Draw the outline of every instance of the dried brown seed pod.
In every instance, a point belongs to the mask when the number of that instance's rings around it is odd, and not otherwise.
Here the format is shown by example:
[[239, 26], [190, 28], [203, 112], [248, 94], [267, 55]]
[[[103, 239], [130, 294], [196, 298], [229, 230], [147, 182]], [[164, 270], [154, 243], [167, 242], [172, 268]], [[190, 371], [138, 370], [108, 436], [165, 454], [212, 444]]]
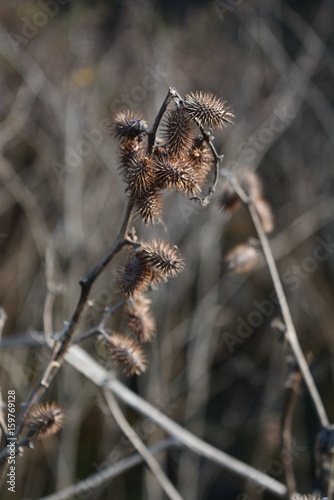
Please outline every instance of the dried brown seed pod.
[[147, 133], [147, 123], [138, 116], [131, 111], [127, 110], [118, 112], [113, 116], [112, 121], [112, 132], [114, 136], [118, 139], [122, 140], [126, 140], [133, 139], [138, 136]]
[[126, 181], [127, 172], [131, 164], [138, 159], [142, 158], [144, 156], [142, 150], [142, 142], [136, 138], [134, 139], [129, 139], [122, 142], [119, 149], [118, 153], [119, 165], [119, 170], [120, 170], [124, 180]]
[[[141, 260], [145, 262], [156, 274], [156, 279], [167, 279], [171, 277], [175, 277], [178, 273], [182, 271], [184, 267], [184, 262], [176, 246], [172, 246], [164, 241], [160, 240], [154, 240], [149, 243], [143, 243], [141, 247], [142, 252], [141, 256]], [[154, 274], [152, 278], [154, 280]]]
[[265, 233], [268, 234], [272, 232], [274, 227], [274, 220], [271, 208], [267, 201], [262, 198], [259, 198], [254, 200], [254, 205], [258, 214], [262, 227]]
[[189, 115], [184, 112], [182, 108], [178, 108], [174, 110], [169, 110], [166, 114], [166, 118], [162, 125], [162, 137], [164, 140], [169, 153], [173, 155], [181, 156], [187, 153], [190, 149], [192, 144], [194, 132], [194, 124]]
[[56, 433], [61, 429], [64, 423], [65, 419], [65, 414], [63, 410], [55, 403], [45, 403], [34, 406], [32, 410], [27, 424], [28, 428], [28, 437], [35, 437], [39, 439], [43, 439]]
[[142, 257], [142, 251], [141, 248], [129, 252], [126, 264], [119, 270], [117, 278], [117, 288], [119, 292], [124, 294], [126, 297], [130, 297], [137, 293], [140, 293], [146, 290], [150, 282], [151, 276], [151, 269]]
[[226, 102], [209, 92], [196, 91], [187, 94], [183, 103], [183, 108], [190, 117], [199, 121], [202, 126], [221, 129], [228, 123], [233, 123], [232, 119], [234, 116]]
[[214, 163], [214, 156], [209, 146], [202, 137], [198, 137], [194, 139], [193, 144], [188, 156], [188, 160], [189, 164], [195, 173], [198, 179], [198, 184], [201, 185], [205, 183], [208, 175], [211, 170]]
[[160, 155], [156, 160], [154, 164], [155, 177], [157, 185], [160, 189], [169, 189], [186, 193], [189, 193], [193, 195], [200, 190], [198, 183], [198, 179], [196, 174], [189, 163], [183, 159], [166, 155]]
[[140, 346], [135, 341], [120, 334], [114, 334], [108, 338], [106, 345], [108, 354], [107, 357], [107, 363], [112, 367], [116, 369], [126, 376], [137, 374], [138, 375], [144, 372], [147, 366], [145, 356]]
[[124, 323], [126, 331], [139, 342], [147, 342], [152, 340], [156, 332], [156, 324], [150, 310], [150, 305], [151, 301], [142, 295], [138, 295], [132, 300], [128, 302], [124, 308]]
[[255, 268], [259, 257], [259, 251], [258, 247], [252, 244], [248, 243], [238, 245], [233, 249], [229, 252], [225, 259], [226, 264], [229, 271], [236, 274], [248, 272]]
[[136, 214], [138, 218], [142, 219], [145, 225], [154, 224], [157, 220], [161, 220], [162, 216], [163, 199], [161, 191], [155, 187], [151, 187], [132, 198], [134, 202], [134, 209]]
[[131, 192], [134, 197], [136, 197], [145, 192], [152, 187], [155, 180], [153, 165], [153, 161], [151, 157], [142, 157], [138, 155], [134, 155], [128, 162], [126, 171], [124, 175], [124, 179], [128, 185], [127, 189]]

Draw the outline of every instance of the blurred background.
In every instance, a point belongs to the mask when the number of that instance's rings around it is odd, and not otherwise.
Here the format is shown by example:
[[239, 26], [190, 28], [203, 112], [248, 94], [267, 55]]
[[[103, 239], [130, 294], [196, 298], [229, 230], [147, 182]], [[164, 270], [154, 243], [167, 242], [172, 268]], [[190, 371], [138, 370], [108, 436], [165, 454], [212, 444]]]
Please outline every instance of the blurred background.
[[[330, 0], [275, 0], [268, 2], [241, 0], [188, 1], [128, 0], [114, 1], [14, 0], [0, 3], [0, 149], [0, 303], [7, 315], [0, 358], [0, 380], [3, 396], [9, 388], [17, 391], [17, 411], [38, 381], [49, 352], [42, 341], [43, 331], [59, 332], [72, 313], [79, 295], [78, 281], [95, 265], [116, 238], [126, 201], [125, 187], [117, 171], [117, 145], [110, 135], [110, 119], [115, 111], [128, 108], [144, 116], [151, 125], [170, 86], [175, 86], [181, 96], [192, 90], [211, 91], [234, 107], [235, 125], [215, 134], [216, 149], [225, 156], [223, 166], [230, 169], [255, 168], [263, 180], [265, 194], [272, 207], [276, 223], [271, 242], [303, 351], [314, 353], [311, 368], [331, 422], [334, 418], [333, 392], [334, 248], [333, 236], [334, 66], [333, 38], [334, 6]], [[245, 210], [230, 218], [221, 213], [216, 197], [205, 209], [178, 193], [165, 193], [163, 223], [146, 229], [140, 221], [134, 224], [140, 238], [159, 237], [179, 246], [187, 266], [180, 276], [150, 293], [158, 334], [152, 343], [145, 347], [150, 366], [144, 375], [127, 380], [131, 388], [187, 429], [222, 450], [284, 482], [280, 437], [280, 424], [288, 372], [285, 346], [271, 323], [279, 314], [279, 307], [271, 301], [272, 283], [264, 264], [245, 277], [227, 274], [223, 259], [228, 251], [256, 234]], [[36, 499], [88, 476], [116, 450], [119, 459], [134, 453], [109, 414], [97, 388], [70, 367], [64, 366], [47, 396], [65, 407], [68, 419], [62, 433], [26, 451], [17, 464], [17, 498]], [[159, 455], [159, 459], [185, 499], [224, 499], [251, 500], [275, 498], [268, 493], [181, 447]], [[314, 441], [320, 426], [311, 402], [302, 387], [294, 418], [294, 464], [299, 492], [311, 492], [315, 485]], [[107, 498], [163, 500], [164, 496], [154, 477], [141, 464], [97, 489], [88, 497], [98, 500]], [[82, 333], [98, 323], [104, 308], [120, 300], [114, 287], [120, 255], [95, 283], [91, 304], [79, 328]], [[127, 417], [148, 446], [165, 436], [153, 423], [124, 406]], [[83, 346], [104, 364], [98, 342], [88, 341]], [[122, 317], [117, 315], [110, 326], [118, 330]], [[2, 498], [15, 498], [4, 489]]]

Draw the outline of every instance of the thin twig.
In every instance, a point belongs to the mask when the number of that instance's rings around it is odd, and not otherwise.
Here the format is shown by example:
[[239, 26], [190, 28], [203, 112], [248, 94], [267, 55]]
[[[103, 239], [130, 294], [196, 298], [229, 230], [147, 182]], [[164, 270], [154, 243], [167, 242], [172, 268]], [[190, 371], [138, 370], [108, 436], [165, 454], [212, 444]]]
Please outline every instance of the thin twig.
[[319, 418], [320, 423], [324, 428], [330, 424], [322, 401], [316, 386], [301, 348], [298, 339], [282, 284], [279, 275], [276, 264], [271, 251], [267, 237], [263, 230], [262, 225], [255, 207], [252, 203], [248, 203], [247, 206], [259, 238], [267, 264], [269, 269], [280, 306], [284, 322], [286, 326], [286, 338], [289, 343], [312, 400]]
[[203, 127], [197, 119], [196, 120], [197, 124], [202, 134], [203, 139], [209, 146], [214, 157], [214, 179], [212, 184], [209, 188], [209, 192], [204, 198], [198, 197], [193, 197], [192, 200], [200, 202], [201, 206], [206, 207], [209, 203], [211, 198], [214, 194], [216, 190], [218, 182], [219, 176], [219, 169], [220, 163], [223, 159], [225, 155], [219, 155], [213, 143], [213, 137], [211, 133], [205, 131]]
[[329, 421], [322, 401], [299, 343], [296, 331], [293, 322], [290, 311], [277, 268], [269, 243], [268, 239], [264, 231], [255, 206], [241, 188], [235, 176], [228, 170], [222, 168], [221, 174], [228, 180], [243, 203], [247, 206], [261, 244], [263, 252], [273, 283], [277, 296], [286, 328], [286, 338], [289, 343], [297, 363], [315, 407], [320, 423], [324, 427], [328, 427]]
[[[285, 477], [289, 495], [290, 497], [297, 492], [297, 485], [293, 465], [293, 443], [292, 428], [293, 418], [299, 393], [301, 383], [303, 379], [300, 370], [294, 370], [286, 384], [287, 389], [287, 393], [282, 415], [282, 449], [284, 452], [284, 458], [283, 462], [285, 473]], [[307, 358], [308, 363], [311, 362], [312, 356], [310, 352]]]
[[284, 450], [284, 458], [283, 462], [287, 487], [289, 496], [297, 492], [297, 487], [295, 473], [294, 475], [292, 448], [293, 444], [292, 429], [292, 422], [298, 396], [298, 392], [302, 379], [301, 373], [299, 371], [294, 374], [293, 379], [289, 388], [283, 411], [282, 420], [282, 450]]
[[113, 314], [119, 309], [123, 307], [126, 303], [126, 300], [121, 300], [121, 301], [114, 305], [105, 309], [105, 312], [100, 323], [94, 327], [80, 335], [74, 338], [73, 343], [73, 344], [77, 344], [91, 337], [95, 336], [100, 333], [102, 329], [105, 329], [105, 325], [107, 321], [110, 317]]
[[53, 329], [53, 311], [55, 300], [57, 296], [65, 291], [65, 287], [61, 284], [56, 282], [55, 269], [55, 251], [52, 240], [49, 239], [46, 250], [45, 259], [45, 272], [47, 287], [48, 292], [46, 297], [43, 314], [43, 320], [44, 334], [47, 339], [48, 344], [52, 338], [54, 330]]
[[[41, 500], [67, 500], [76, 497], [80, 497], [81, 493], [87, 495], [88, 492], [92, 492], [93, 490], [98, 488], [109, 480], [123, 473], [137, 465], [143, 462], [143, 458], [138, 452], [118, 462], [100, 470], [96, 473], [89, 476], [85, 479], [76, 484], [70, 486], [54, 494], [42, 498]], [[149, 452], [153, 455], [157, 454], [168, 449], [176, 444], [175, 439], [169, 438], [158, 443], [149, 448]]]
[[100, 327], [103, 328], [105, 328], [105, 326], [111, 315], [113, 315], [117, 310], [121, 308], [125, 305], [127, 301], [124, 299], [118, 303], [112, 306], [106, 308], [104, 314], [100, 323]]
[[173, 500], [182, 500], [182, 498], [162, 469], [157, 461], [125, 418], [113, 394], [109, 391], [105, 389], [104, 393], [108, 406], [116, 422], [132, 444], [140, 454], [168, 497]]
[[168, 105], [174, 97], [178, 95], [176, 91], [173, 87], [169, 87], [169, 89], [166, 97], [162, 104], [162, 105], [156, 117], [152, 127], [147, 134], [148, 138], [148, 143], [147, 150], [148, 154], [152, 153], [154, 147], [157, 130], [159, 126], [161, 120], [166, 110]]

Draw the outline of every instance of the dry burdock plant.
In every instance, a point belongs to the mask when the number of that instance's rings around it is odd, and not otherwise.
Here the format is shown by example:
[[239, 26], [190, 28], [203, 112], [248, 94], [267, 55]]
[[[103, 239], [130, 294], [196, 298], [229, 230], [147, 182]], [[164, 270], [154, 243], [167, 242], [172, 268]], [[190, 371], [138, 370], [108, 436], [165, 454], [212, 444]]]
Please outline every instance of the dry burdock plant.
[[63, 410], [55, 403], [50, 404], [38, 405], [32, 409], [29, 419], [27, 427], [28, 427], [28, 432], [27, 436], [30, 438], [36, 437], [38, 439], [43, 439], [56, 433], [60, 430], [64, 423], [65, 419], [65, 415]]
[[[256, 266], [259, 257], [266, 261], [277, 294], [282, 316], [280, 323], [289, 356], [295, 361], [282, 418], [282, 439], [288, 459], [284, 461], [286, 485], [213, 447], [183, 428], [131, 391], [81, 348], [74, 345], [89, 337], [102, 337], [106, 355], [106, 367], [127, 376], [139, 375], [149, 368], [149, 360], [145, 353], [145, 343], [152, 341], [156, 334], [156, 325], [147, 292], [179, 274], [185, 265], [178, 249], [171, 243], [163, 240], [141, 241], [130, 226], [133, 216], [147, 225], [161, 221], [163, 216], [163, 191], [168, 190], [179, 192], [206, 207], [217, 188], [221, 159], [213, 143], [212, 129], [221, 129], [232, 122], [233, 114], [227, 103], [209, 92], [191, 92], [182, 98], [174, 88], [170, 88], [152, 126], [139, 115], [131, 111], [118, 112], [113, 118], [112, 132], [119, 145], [119, 170], [126, 187], [127, 205], [118, 236], [108, 252], [86, 277], [80, 281], [81, 293], [74, 313], [52, 345], [50, 357], [40, 381], [24, 405], [16, 427], [16, 453], [30, 446], [33, 438], [41, 439], [58, 431], [64, 423], [64, 412], [55, 404], [39, 404], [65, 360], [103, 389], [107, 405], [114, 418], [147, 465], [169, 498], [180, 499], [180, 495], [153, 455], [126, 420], [117, 403], [115, 395], [150, 419], [167, 432], [175, 440], [160, 444], [165, 447], [175, 445], [184, 446], [266, 489], [278, 497], [312, 499], [320, 495], [299, 495], [293, 468], [291, 425], [299, 386], [304, 383], [314, 404], [320, 423], [317, 472], [319, 492], [333, 498], [333, 431], [298, 340], [284, 292], [270, 248], [267, 236], [273, 229], [273, 216], [269, 205], [264, 197], [261, 183], [255, 171], [245, 169], [236, 175], [225, 169], [220, 170], [221, 175], [226, 181], [218, 197], [218, 202], [223, 212], [232, 215], [243, 206], [249, 211], [258, 239], [250, 237], [230, 251], [226, 257], [227, 269], [234, 273], [248, 272]], [[117, 271], [117, 292], [122, 296], [119, 303], [106, 309], [99, 325], [82, 335], [76, 335], [84, 311], [88, 304], [92, 286], [111, 261], [126, 246], [125, 263]], [[80, 493], [101, 484], [101, 477], [96, 484], [93, 477], [61, 492], [53, 498], [71, 498]], [[6, 446], [0, 454], [2, 483], [5, 479], [9, 453]], [[111, 328], [113, 313], [120, 308], [124, 309], [120, 328]], [[213, 170], [213, 181], [206, 195], [201, 196], [209, 175]], [[2, 423], [3, 430], [10, 440], [8, 432]], [[109, 477], [105, 473], [103, 482]]]
[[[64, 410], [57, 404], [53, 402], [33, 405], [30, 409], [29, 417], [25, 421], [22, 434], [19, 440], [17, 434], [12, 430], [14, 419], [8, 418], [8, 429], [7, 429], [4, 416], [0, 416], [0, 423], [2, 430], [6, 436], [8, 441], [7, 446], [1, 454], [2, 462], [2, 467], [7, 463], [3, 461], [9, 456], [9, 463], [15, 464], [15, 455], [22, 454], [24, 448], [34, 448], [34, 441], [43, 440], [59, 432], [63, 426], [66, 418]], [[12, 417], [10, 402], [8, 403], [9, 409], [9, 416]]]

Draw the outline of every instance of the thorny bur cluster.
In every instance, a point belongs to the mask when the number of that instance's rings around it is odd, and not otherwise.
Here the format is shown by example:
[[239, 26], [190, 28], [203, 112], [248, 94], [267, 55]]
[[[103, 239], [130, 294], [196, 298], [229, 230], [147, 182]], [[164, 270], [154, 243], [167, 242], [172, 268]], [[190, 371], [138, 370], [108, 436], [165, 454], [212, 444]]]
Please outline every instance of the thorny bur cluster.
[[117, 113], [114, 118], [113, 127], [114, 136], [120, 140], [120, 172], [127, 186], [127, 192], [137, 215], [146, 224], [153, 223], [162, 217], [163, 196], [162, 191], [166, 189], [180, 192], [194, 196], [201, 191], [201, 187], [205, 182], [215, 160], [211, 147], [199, 131], [199, 125], [203, 127], [220, 128], [231, 122], [233, 115], [225, 103], [211, 93], [194, 92], [187, 95], [184, 100], [178, 97], [174, 97], [175, 108], [166, 110], [157, 135], [154, 138], [154, 142], [148, 140], [153, 132], [148, 129], [147, 123], [131, 111]]
[[[199, 196], [203, 187], [208, 181], [209, 172], [215, 171], [215, 184], [217, 180], [218, 166], [220, 159], [213, 145], [212, 129], [223, 129], [234, 117], [227, 103], [211, 93], [198, 91], [187, 94], [184, 99], [173, 88], [169, 93], [151, 129], [143, 118], [132, 111], [117, 112], [113, 118], [112, 131], [114, 136], [119, 142], [119, 170], [126, 187], [128, 199], [134, 213], [146, 225], [162, 220], [163, 198], [163, 190], [170, 190], [182, 193], [202, 202]], [[106, 340], [109, 364], [126, 375], [141, 374], [146, 368], [146, 362], [141, 344], [151, 340], [155, 333], [155, 322], [150, 310], [150, 301], [145, 297], [145, 292], [157, 284], [175, 276], [183, 269], [184, 264], [177, 248], [161, 240], [154, 240], [150, 242], [135, 241], [128, 251], [126, 263], [118, 273], [118, 290], [126, 299], [124, 329], [126, 334], [112, 333]], [[256, 205], [259, 216], [267, 233], [272, 229], [272, 219], [269, 207], [262, 197], [261, 185], [255, 173], [250, 171], [245, 171], [238, 180], [241, 189]], [[239, 271], [246, 271], [252, 267], [257, 258], [258, 250], [252, 242], [237, 247], [227, 259], [230, 270]], [[229, 213], [238, 208], [241, 203], [238, 196], [231, 187], [226, 187], [220, 197], [220, 204], [224, 211]], [[209, 193], [214, 191], [215, 185], [210, 188]]]
[[[203, 92], [190, 92], [183, 100], [174, 90], [170, 92], [170, 98], [163, 106], [152, 128], [148, 128], [147, 122], [140, 116], [131, 111], [118, 112], [113, 119], [112, 131], [119, 144], [119, 169], [126, 186], [126, 192], [135, 214], [146, 225], [162, 220], [163, 198], [163, 190], [170, 190], [180, 192], [194, 197], [200, 193], [214, 164], [217, 160], [207, 136], [202, 133], [204, 127], [222, 128], [231, 121], [233, 115], [226, 103], [211, 93]], [[177, 248], [161, 240], [154, 240], [150, 242], [139, 242], [128, 251], [127, 260], [118, 277], [118, 289], [126, 298], [124, 329], [127, 335], [115, 333], [108, 338], [107, 345], [109, 364], [126, 375], [139, 374], [145, 370], [147, 364], [140, 344], [151, 340], [155, 333], [155, 322], [150, 310], [150, 302], [144, 295], [147, 290], [159, 283], [177, 275], [184, 267], [183, 261]]]

